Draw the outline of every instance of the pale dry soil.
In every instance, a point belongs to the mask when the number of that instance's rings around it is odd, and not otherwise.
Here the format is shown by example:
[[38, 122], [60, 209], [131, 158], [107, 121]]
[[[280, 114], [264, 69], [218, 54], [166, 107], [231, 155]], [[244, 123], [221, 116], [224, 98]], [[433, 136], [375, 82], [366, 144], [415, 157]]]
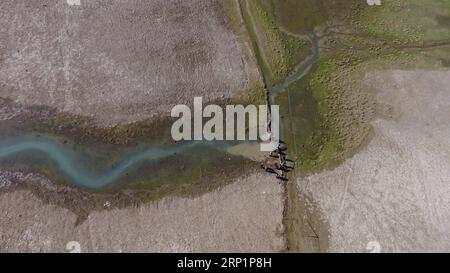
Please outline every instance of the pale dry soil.
[[233, 183], [222, 188], [195, 198], [185, 198], [173, 197], [140, 206], [123, 209], [110, 208], [102, 211], [92, 212], [86, 221], [75, 226], [76, 215], [66, 209], [44, 203], [28, 191], [13, 191], [4, 193], [0, 199], [0, 252], [66, 252], [66, 244], [70, 241], [79, 241], [82, 252], [209, 252], [278, 252], [285, 248], [282, 223], [283, 211], [282, 186], [275, 182], [271, 174], [259, 173], [240, 178]]
[[377, 100], [377, 118], [372, 121], [373, 137], [367, 147], [335, 169], [316, 174], [299, 180], [298, 184], [302, 192], [310, 197], [311, 203], [320, 211], [322, 218], [329, 226], [328, 234], [329, 246], [328, 252], [367, 252], [378, 244], [382, 252], [450, 252], [450, 71], [395, 71], [368, 72], [361, 82], [362, 87], [355, 90], [372, 90]]
[[217, 100], [231, 97], [239, 91], [246, 90], [258, 76], [257, 66], [246, 56], [248, 49], [239, 42], [239, 38], [233, 33], [222, 2], [218, 0], [165, 0], [143, 1], [96, 0], [80, 1], [80, 5], [69, 5], [66, 0], [29, 1], [25, 0], [1, 0], [0, 6], [0, 96], [25, 105], [37, 105], [48, 106], [74, 114], [92, 117], [101, 127], [136, 121], [158, 115], [170, 115], [171, 108], [177, 104], [192, 104], [194, 96], [203, 96], [205, 101]]

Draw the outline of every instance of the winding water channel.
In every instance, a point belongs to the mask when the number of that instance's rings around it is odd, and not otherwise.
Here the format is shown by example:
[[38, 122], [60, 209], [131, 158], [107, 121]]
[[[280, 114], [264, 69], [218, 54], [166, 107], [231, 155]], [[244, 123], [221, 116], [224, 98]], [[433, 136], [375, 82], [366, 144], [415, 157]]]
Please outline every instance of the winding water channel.
[[[68, 179], [70, 183], [75, 185], [93, 189], [98, 189], [116, 182], [130, 169], [148, 161], [157, 162], [165, 159], [171, 156], [192, 152], [192, 149], [206, 147], [211, 148], [215, 151], [225, 153], [232, 143], [222, 142], [193, 141], [163, 146], [147, 146], [138, 148], [132, 152], [126, 153], [111, 168], [95, 171], [89, 169], [85, 162], [80, 161], [81, 156], [77, 156], [78, 151], [73, 149], [71, 146], [64, 145], [56, 138], [45, 136], [25, 136], [11, 139], [3, 139], [0, 143], [0, 160], [9, 159], [17, 155], [22, 155], [16, 158], [26, 162], [18, 162], [16, 163], [26, 164], [27, 154], [40, 157], [43, 162], [51, 162], [56, 166], [58, 173]], [[289, 85], [302, 77], [313, 63], [319, 58], [318, 42], [316, 36], [312, 33], [308, 33], [307, 36], [311, 42], [313, 49], [313, 54], [299, 64], [293, 72], [282, 83], [268, 88], [268, 93], [269, 103], [273, 104], [275, 101], [275, 97], [283, 93]]]

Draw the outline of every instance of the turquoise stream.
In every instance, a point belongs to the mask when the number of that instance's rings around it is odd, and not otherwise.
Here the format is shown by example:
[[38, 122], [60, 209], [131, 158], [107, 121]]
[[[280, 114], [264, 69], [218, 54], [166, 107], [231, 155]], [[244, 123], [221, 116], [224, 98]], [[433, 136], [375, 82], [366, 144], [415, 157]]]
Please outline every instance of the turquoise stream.
[[[77, 152], [66, 146], [61, 144], [58, 140], [46, 136], [34, 137], [26, 137], [3, 140], [0, 144], [0, 159], [7, 159], [17, 154], [36, 153], [54, 163], [60, 173], [70, 180], [70, 182], [76, 185], [88, 188], [95, 189], [101, 188], [117, 181], [131, 168], [148, 161], [159, 161], [173, 155], [188, 152], [195, 147], [205, 145], [211, 147], [219, 151], [226, 152], [226, 148], [232, 145], [227, 142], [218, 142], [194, 141], [164, 146], [138, 148], [134, 151], [125, 155], [116, 163], [112, 169], [109, 169], [100, 174], [90, 171], [77, 158]], [[301, 78], [307, 70], [319, 57], [319, 53], [317, 43], [317, 38], [311, 33], [307, 34], [313, 46], [314, 52], [310, 57], [298, 65], [295, 71], [280, 84], [269, 88], [269, 102], [273, 104], [275, 96], [283, 92], [289, 84]]]

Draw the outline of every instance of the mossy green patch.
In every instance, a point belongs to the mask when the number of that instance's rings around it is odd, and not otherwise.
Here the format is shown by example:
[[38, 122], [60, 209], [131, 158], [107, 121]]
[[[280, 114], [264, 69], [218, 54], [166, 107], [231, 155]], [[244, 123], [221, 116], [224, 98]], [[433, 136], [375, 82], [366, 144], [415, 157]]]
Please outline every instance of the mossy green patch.
[[300, 150], [305, 154], [299, 156], [302, 173], [310, 173], [335, 166], [356, 152], [370, 135], [371, 129], [370, 122], [375, 117], [376, 107], [373, 91], [365, 89], [360, 83], [366, 74], [376, 70], [395, 69], [436, 69], [442, 66], [442, 61], [439, 57], [430, 59], [430, 54], [437, 56], [444, 49], [435, 49], [424, 52], [415, 50], [407, 51], [391, 47], [381, 48], [368, 48], [364, 50], [352, 50], [348, 48], [342, 48], [323, 58], [304, 80], [303, 92], [309, 92], [316, 106], [314, 122], [314, 126], [304, 126], [303, 130], [309, 131], [308, 128], [316, 128], [311, 134], [310, 140], [297, 137], [298, 146], [307, 145], [309, 149]]
[[[448, 54], [448, 47], [423, 47], [427, 42], [442, 39], [447, 39], [447, 35], [441, 26], [445, 24], [445, 19], [434, 20], [446, 12], [450, 6], [442, 7], [443, 3], [449, 1], [439, 1], [422, 10], [418, 1], [407, 2], [412, 6], [405, 7], [407, 1], [397, 4], [383, 0], [383, 7], [362, 7], [357, 3], [353, 7], [357, 12], [341, 20], [353, 23], [348, 32], [356, 32], [352, 35], [341, 35], [330, 38], [331, 47], [305, 78], [289, 86], [289, 98], [277, 98], [283, 109], [285, 138], [299, 162], [301, 174], [306, 174], [335, 166], [356, 152], [369, 136], [371, 131], [370, 122], [376, 113], [376, 107], [372, 92], [363, 89], [359, 83], [366, 73], [378, 69], [408, 69], [420, 67], [437, 69], [449, 63]], [[399, 13], [399, 20], [392, 30], [386, 26], [387, 22], [395, 18], [394, 11]], [[420, 14], [422, 19], [412, 20]], [[409, 31], [402, 33], [403, 27]], [[332, 15], [338, 11], [331, 11]], [[412, 30], [415, 34], [409, 35]], [[330, 7], [329, 2], [325, 6]], [[286, 107], [290, 109], [288, 114]]]
[[275, 8], [276, 17], [280, 25], [290, 32], [298, 34], [303, 34], [308, 31], [313, 31], [315, 27], [325, 24], [326, 20], [326, 16], [324, 8], [322, 1], [314, 0], [286, 0], [280, 1], [272, 0], [273, 4]]
[[438, 40], [450, 39], [450, 29], [446, 23], [446, 18], [450, 17], [450, 0], [444, 0], [425, 1], [417, 0], [403, 0], [397, 1], [387, 0], [382, 2], [382, 6], [373, 6], [365, 9], [359, 19], [361, 28], [360, 31], [373, 36], [385, 39], [397, 44], [420, 43]]
[[339, 147], [330, 141], [329, 133], [330, 131], [323, 119], [320, 112], [325, 110], [320, 108], [321, 99], [315, 97], [307, 81], [301, 80], [290, 85], [287, 91], [281, 96], [277, 97], [276, 103], [280, 105], [283, 128], [283, 140], [287, 143], [290, 150], [290, 156], [294, 158], [299, 164], [300, 173], [309, 173], [316, 170], [328, 164], [332, 154]]
[[309, 43], [305, 38], [292, 36], [280, 30], [276, 22], [273, 4], [252, 0], [248, 1], [241, 1], [241, 5], [249, 33], [253, 41], [253, 45], [255, 49], [255, 54], [266, 78], [269, 84], [274, 85], [281, 82], [294, 68], [300, 61], [310, 54]]

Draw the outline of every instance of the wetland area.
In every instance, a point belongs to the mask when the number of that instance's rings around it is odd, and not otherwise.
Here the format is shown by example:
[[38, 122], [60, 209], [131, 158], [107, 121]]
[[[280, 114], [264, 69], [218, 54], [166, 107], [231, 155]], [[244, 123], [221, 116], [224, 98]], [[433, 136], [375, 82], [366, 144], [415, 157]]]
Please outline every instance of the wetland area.
[[[129, 1], [81, 1], [80, 6], [57, 0], [36, 1], [6, 0], [0, 4], [1, 41], [0, 52], [0, 205], [3, 214], [0, 221], [0, 251], [65, 251], [67, 241], [80, 241], [83, 251], [116, 252], [126, 251], [187, 252], [216, 251], [263, 252], [366, 252], [368, 242], [380, 242], [382, 251], [397, 252], [420, 251], [450, 251], [450, 188], [448, 126], [450, 35], [446, 18], [450, 18], [449, 0], [437, 0], [424, 9], [418, 1], [383, 1], [382, 6], [370, 6], [360, 0], [298, 1], [255, 0]], [[191, 105], [194, 96], [202, 96], [206, 104], [264, 104], [280, 106], [281, 138], [288, 149], [287, 156], [295, 164], [286, 181], [280, 181], [258, 167], [266, 155], [260, 153], [258, 143], [235, 141], [172, 141], [170, 109], [177, 104]]]

